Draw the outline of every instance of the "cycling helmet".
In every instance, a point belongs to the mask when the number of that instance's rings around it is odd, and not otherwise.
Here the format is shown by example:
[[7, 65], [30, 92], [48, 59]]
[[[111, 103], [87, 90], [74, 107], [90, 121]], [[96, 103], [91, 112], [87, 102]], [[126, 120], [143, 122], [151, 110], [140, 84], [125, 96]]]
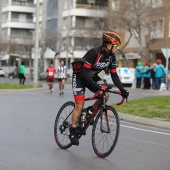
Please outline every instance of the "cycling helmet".
[[108, 43], [113, 45], [117, 45], [121, 44], [121, 38], [117, 33], [110, 31], [105, 31], [103, 34], [102, 38], [104, 43]]

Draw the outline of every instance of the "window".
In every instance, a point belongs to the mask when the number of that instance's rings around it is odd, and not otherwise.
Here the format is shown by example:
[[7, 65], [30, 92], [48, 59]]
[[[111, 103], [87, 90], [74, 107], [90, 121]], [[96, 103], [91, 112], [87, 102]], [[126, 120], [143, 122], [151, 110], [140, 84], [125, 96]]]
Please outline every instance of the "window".
[[164, 0], [152, 0], [152, 7], [155, 8], [162, 7], [164, 3]]
[[119, 10], [119, 0], [112, 0], [112, 10], [117, 10], [115, 11]]
[[85, 27], [85, 20], [86, 22], [85, 17], [81, 17], [77, 16], [76, 19], [76, 27]]
[[151, 6], [151, 0], [141, 0], [141, 3], [148, 7]]
[[163, 20], [159, 20], [157, 21], [153, 21], [151, 24], [151, 30], [152, 28], [151, 33], [151, 37], [152, 39], [159, 38], [163, 38], [164, 33], [163, 29], [164, 31], [163, 24]]

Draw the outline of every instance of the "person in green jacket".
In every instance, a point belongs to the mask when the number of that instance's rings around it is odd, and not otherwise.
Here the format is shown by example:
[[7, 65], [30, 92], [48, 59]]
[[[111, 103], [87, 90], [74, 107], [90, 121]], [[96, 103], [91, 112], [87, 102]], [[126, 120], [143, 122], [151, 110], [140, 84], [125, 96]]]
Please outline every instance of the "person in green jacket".
[[19, 84], [24, 84], [26, 79], [25, 74], [25, 64], [22, 60], [20, 67], [19, 68], [20, 73], [19, 76]]

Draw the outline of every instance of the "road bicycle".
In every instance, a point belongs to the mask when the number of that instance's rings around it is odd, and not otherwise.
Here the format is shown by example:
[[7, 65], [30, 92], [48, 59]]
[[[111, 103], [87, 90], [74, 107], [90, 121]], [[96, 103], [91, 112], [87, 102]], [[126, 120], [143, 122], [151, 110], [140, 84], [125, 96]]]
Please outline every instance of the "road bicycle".
[[[82, 135], [86, 135], [86, 131], [90, 124], [91, 124], [92, 120], [94, 120], [92, 130], [92, 146], [95, 153], [98, 157], [102, 158], [106, 157], [111, 154], [111, 153], [115, 147], [118, 140], [120, 127], [119, 117], [117, 112], [113, 107], [106, 104], [106, 93], [112, 93], [120, 95], [122, 98], [120, 102], [116, 105], [120, 105], [124, 102], [124, 98], [122, 96], [120, 91], [114, 91], [110, 90], [114, 87], [109, 85], [102, 89], [103, 93], [101, 96], [97, 96], [95, 93], [93, 97], [86, 98], [85, 101], [95, 100], [96, 99], [100, 99], [100, 103], [98, 107], [93, 112], [93, 114], [88, 114], [88, 111], [90, 107], [84, 108], [83, 109], [81, 114], [79, 120], [77, 128], [78, 137], [80, 138]], [[67, 149], [71, 147], [72, 145], [70, 141], [69, 136], [71, 125], [72, 119], [71, 121], [72, 114], [75, 104], [73, 101], [68, 101], [60, 108], [56, 117], [54, 128], [54, 134], [55, 140], [58, 146], [62, 149]]]

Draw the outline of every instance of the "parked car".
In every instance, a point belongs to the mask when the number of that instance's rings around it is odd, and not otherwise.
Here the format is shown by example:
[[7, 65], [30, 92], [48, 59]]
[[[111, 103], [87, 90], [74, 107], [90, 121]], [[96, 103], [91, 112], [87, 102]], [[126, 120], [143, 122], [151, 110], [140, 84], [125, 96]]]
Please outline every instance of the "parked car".
[[40, 74], [39, 72], [38, 78], [39, 76], [39, 80], [42, 80], [40, 81], [45, 80], [47, 79], [47, 73], [45, 72], [41, 72]]
[[[122, 68], [117, 68], [117, 73], [122, 83], [122, 84], [127, 85], [132, 85], [133, 82], [135, 77], [135, 68], [130, 68], [124, 67]], [[110, 74], [106, 74], [103, 79], [106, 80], [107, 84], [113, 84], [113, 80], [112, 82], [111, 76]]]
[[0, 77], [5, 77], [5, 74], [2, 68], [0, 68]]
[[19, 78], [19, 74], [17, 73], [15, 72], [17, 71], [13, 71], [8, 74], [8, 78]]

